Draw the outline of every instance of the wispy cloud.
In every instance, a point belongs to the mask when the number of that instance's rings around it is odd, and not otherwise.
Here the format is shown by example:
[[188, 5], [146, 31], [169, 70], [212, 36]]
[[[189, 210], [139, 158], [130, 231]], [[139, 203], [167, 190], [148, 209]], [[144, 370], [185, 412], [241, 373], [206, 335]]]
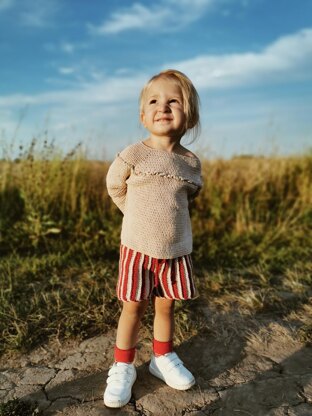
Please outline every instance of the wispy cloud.
[[[253, 52], [225, 55], [203, 55], [190, 60], [167, 63], [164, 67], [172, 67], [182, 70], [191, 78], [198, 89], [230, 88], [243, 85], [265, 85], [273, 81], [284, 82], [311, 77], [312, 51], [312, 28], [302, 30], [294, 34], [281, 37], [258, 53]], [[126, 73], [113, 77], [90, 77], [95, 81], [86, 82], [74, 89], [48, 92], [30, 96], [18, 94], [6, 96], [0, 96], [0, 107], [14, 107], [28, 104], [37, 105], [55, 104], [60, 105], [73, 105], [78, 102], [82, 105], [118, 103], [136, 99], [142, 86], [152, 74], [143, 73], [134, 75]], [[59, 67], [61, 74], [70, 74], [74, 72], [74, 67]]]
[[83, 104], [100, 103], [112, 103], [132, 99], [138, 95], [138, 92], [147, 78], [139, 75], [134, 77], [122, 77], [106, 78], [102, 83], [97, 83], [97, 82], [86, 84], [82, 87], [76, 89], [68, 90], [52, 91], [35, 95], [13, 94], [9, 96], [0, 96], [0, 107], [23, 106], [28, 104], [33, 105], [45, 105], [49, 104], [68, 105], [74, 105], [77, 103]]
[[121, 9], [116, 11], [106, 20], [98, 26], [90, 24], [88, 26], [89, 30], [94, 34], [100, 35], [111, 34], [115, 34], [129, 30], [147, 30], [163, 32], [174, 31], [179, 29], [201, 18], [206, 11], [213, 8], [217, 0], [165, 0], [161, 0], [158, 4], [148, 5], [140, 3], [135, 3], [130, 7]]
[[60, 46], [62, 51], [69, 54], [73, 53], [75, 50], [75, 45], [73, 43], [67, 42], [62, 42]]
[[64, 75], [69, 75], [74, 73], [75, 72], [75, 68], [71, 67], [60, 67], [58, 70], [60, 71], [58, 72]]
[[262, 85], [273, 81], [284, 81], [297, 79], [301, 79], [312, 76], [311, 70], [312, 60], [312, 29], [308, 28], [300, 31], [294, 34], [285, 36], [280, 38], [258, 53], [252, 52], [224, 55], [202, 55], [189, 60], [169, 63], [165, 66], [176, 68], [187, 73], [194, 82], [200, 88], [223, 88], [249, 84], [254, 83]]
[[4, 11], [12, 7], [13, 7], [13, 6], [15, 2], [15, 0], [0, 0], [0, 12]]
[[43, 43], [43, 48], [47, 51], [51, 53], [58, 53], [60, 52], [69, 55], [73, 55], [78, 51], [90, 49], [90, 43], [86, 42], [70, 42], [66, 40], [62, 40], [56, 43], [54, 42]]
[[23, 4], [20, 14], [20, 20], [23, 25], [28, 26], [41, 28], [42, 27], [50, 26], [57, 13], [61, 8], [59, 0], [51, 0], [47, 1], [43, 0], [26, 0]]
[[[203, 111], [203, 119], [209, 127], [203, 134], [218, 148], [220, 139], [225, 138], [229, 153], [234, 149], [233, 138], [245, 142], [247, 147], [242, 150], [252, 153], [254, 143], [263, 143], [263, 137], [272, 137], [265, 129], [271, 115], [280, 129], [281, 144], [288, 137], [290, 145], [286, 147], [291, 150], [291, 142], [295, 136], [297, 145], [303, 148], [310, 137], [311, 131], [306, 127], [302, 127], [299, 134], [295, 127], [301, 113], [305, 118], [310, 104], [306, 99], [288, 100], [278, 97], [276, 101], [264, 97], [244, 95], [242, 88], [233, 92], [232, 98], [225, 99], [223, 94], [215, 94], [210, 90], [220, 88], [232, 88], [236, 86], [265, 85], [274, 81], [290, 83], [297, 79], [311, 78], [312, 44], [312, 27], [278, 39], [259, 52], [251, 52], [232, 55], [204, 55], [191, 60], [173, 63], [167, 63], [166, 67], [175, 67], [182, 70], [192, 79], [199, 90], [200, 94], [204, 94], [205, 89], [211, 91], [212, 111]], [[93, 81], [88, 82], [82, 81], [69, 84], [62, 89], [32, 95], [18, 94], [0, 96], [0, 115], [4, 117], [3, 126], [10, 135], [14, 128], [15, 114], [27, 107], [26, 132], [31, 138], [34, 128], [41, 125], [47, 113], [51, 118], [50, 132], [60, 136], [66, 145], [73, 140], [73, 131], [79, 132], [80, 137], [88, 135], [92, 129], [101, 133], [96, 145], [96, 158], [105, 138], [111, 152], [118, 151], [117, 147], [122, 145], [122, 140], [132, 140], [134, 134], [143, 134], [138, 129], [138, 93], [152, 73], [132, 73], [122, 71], [117, 75], [109, 77], [103, 72], [87, 77]], [[73, 78], [77, 78], [76, 73], [82, 70], [75, 66], [65, 65], [57, 69], [64, 75], [73, 74]], [[251, 131], [255, 131], [252, 142], [249, 140]], [[244, 124], [238, 123], [244, 113]], [[219, 151], [224, 155], [227, 150], [223, 148]], [[226, 96], [232, 95], [228, 90]], [[121, 114], [123, 122], [119, 123]], [[62, 76], [62, 80], [70, 78]]]

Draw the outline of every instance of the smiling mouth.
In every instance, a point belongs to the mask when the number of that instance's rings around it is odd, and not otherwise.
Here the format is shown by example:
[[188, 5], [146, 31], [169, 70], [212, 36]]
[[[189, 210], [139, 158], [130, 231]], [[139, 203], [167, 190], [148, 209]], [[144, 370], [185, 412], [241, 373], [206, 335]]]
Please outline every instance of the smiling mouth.
[[172, 118], [160, 118], [156, 120], [157, 122], [162, 121], [172, 121]]

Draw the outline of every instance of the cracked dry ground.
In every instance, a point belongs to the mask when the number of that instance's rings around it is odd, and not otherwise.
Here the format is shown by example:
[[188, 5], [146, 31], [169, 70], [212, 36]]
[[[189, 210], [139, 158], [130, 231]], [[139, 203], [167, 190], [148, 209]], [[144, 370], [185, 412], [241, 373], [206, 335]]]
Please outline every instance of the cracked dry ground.
[[247, 318], [237, 314], [226, 315], [210, 310], [205, 310], [210, 333], [188, 339], [176, 349], [179, 355], [196, 376], [197, 383], [190, 391], [181, 392], [170, 389], [161, 381], [153, 377], [148, 371], [150, 344], [149, 340], [140, 342], [136, 362], [138, 378], [134, 386], [131, 402], [123, 408], [115, 410], [104, 407], [102, 400], [107, 372], [112, 362], [113, 354], [114, 332], [78, 343], [59, 345], [55, 343], [42, 346], [26, 356], [4, 357], [0, 360], [0, 401], [6, 401], [16, 397], [38, 402], [45, 415], [89, 416], [102, 415], [192, 415], [237, 416], [241, 415], [262, 416], [305, 416], [312, 415], [312, 348], [299, 342], [295, 336], [295, 329], [287, 321], [265, 318]]

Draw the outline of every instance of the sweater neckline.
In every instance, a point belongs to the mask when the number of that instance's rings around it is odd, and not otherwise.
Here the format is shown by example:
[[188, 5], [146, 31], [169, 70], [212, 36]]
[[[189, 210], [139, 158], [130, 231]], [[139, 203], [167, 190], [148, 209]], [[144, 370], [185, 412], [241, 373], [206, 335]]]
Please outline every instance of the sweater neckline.
[[147, 145], [142, 141], [138, 142], [146, 149], [151, 151], [154, 152], [160, 152], [168, 154], [170, 156], [175, 156], [180, 157], [187, 160], [192, 160], [196, 161], [196, 157], [183, 155], [180, 154], [175, 152], [169, 152], [163, 149], [159, 149], [153, 148]]

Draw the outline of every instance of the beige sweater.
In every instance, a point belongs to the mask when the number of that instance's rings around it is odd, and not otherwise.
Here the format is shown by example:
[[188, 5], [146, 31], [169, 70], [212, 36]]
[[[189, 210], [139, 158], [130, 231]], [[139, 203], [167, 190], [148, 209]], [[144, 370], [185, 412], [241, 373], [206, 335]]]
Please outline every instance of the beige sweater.
[[121, 243], [134, 250], [159, 259], [173, 258], [192, 253], [192, 232], [188, 204], [189, 200], [195, 197], [202, 186], [201, 165], [198, 157], [186, 156], [148, 147], [142, 141], [125, 148], [122, 152], [118, 154], [108, 170], [106, 180], [108, 192], [114, 202], [124, 214], [121, 235]]

